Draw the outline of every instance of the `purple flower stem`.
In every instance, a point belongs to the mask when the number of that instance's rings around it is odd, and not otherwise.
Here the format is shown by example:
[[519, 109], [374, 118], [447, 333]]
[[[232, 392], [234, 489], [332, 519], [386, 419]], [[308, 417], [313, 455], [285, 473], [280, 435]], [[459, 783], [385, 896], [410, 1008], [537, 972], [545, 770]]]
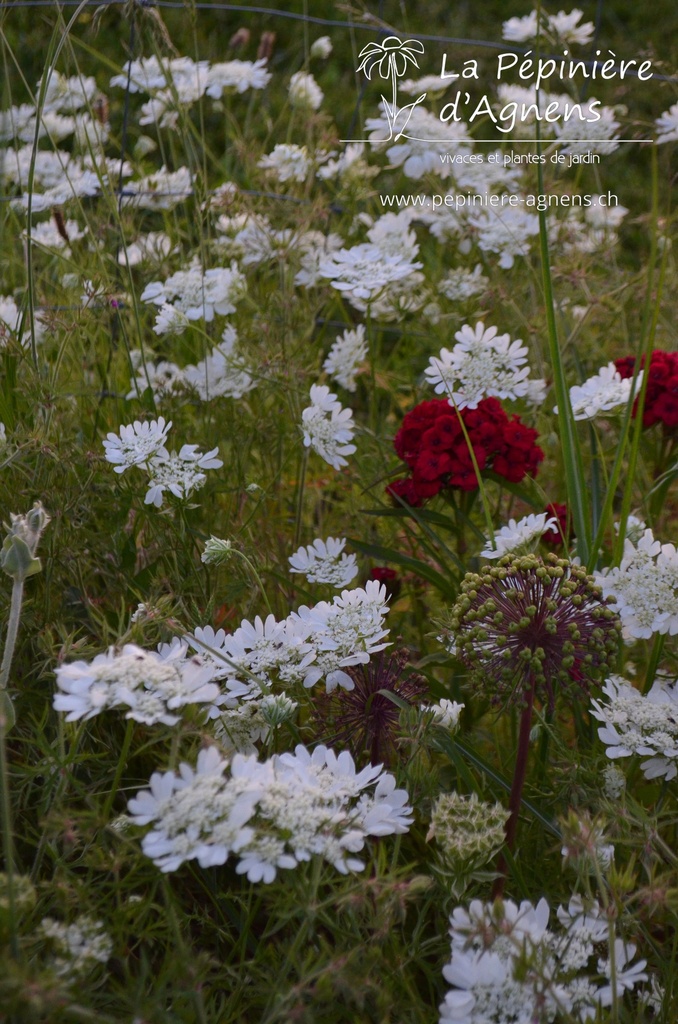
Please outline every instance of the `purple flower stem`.
[[[524, 707], [521, 714], [519, 736], [512, 784], [509, 801], [510, 816], [506, 825], [506, 848], [512, 852], [517, 830], [523, 789], [526, 775], [536, 682], [535, 676], [531, 674], [531, 687]], [[494, 883], [492, 894], [495, 899], [502, 897], [508, 868], [505, 856], [501, 853], [498, 860], [497, 869], [499, 876]]]

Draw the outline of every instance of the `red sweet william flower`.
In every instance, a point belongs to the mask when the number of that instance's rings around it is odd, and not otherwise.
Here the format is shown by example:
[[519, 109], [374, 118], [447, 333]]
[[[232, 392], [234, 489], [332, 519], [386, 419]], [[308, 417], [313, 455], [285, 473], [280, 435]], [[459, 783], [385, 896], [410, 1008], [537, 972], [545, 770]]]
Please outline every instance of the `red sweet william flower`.
[[444, 488], [457, 488], [468, 492], [478, 487], [477, 473], [489, 469], [513, 482], [519, 482], [527, 475], [534, 475], [544, 456], [542, 451], [536, 444], [537, 432], [524, 424], [517, 416], [509, 418], [496, 398], [490, 398], [480, 401], [476, 409], [456, 410], [445, 398], [422, 402], [405, 416], [394, 442], [395, 450], [413, 474], [396, 481], [387, 489], [391, 495], [417, 507]]
[[544, 510], [548, 515], [557, 519], [557, 526], [553, 526], [542, 535], [542, 540], [546, 543], [555, 547], [562, 546], [564, 541], [568, 541], [573, 535], [573, 531], [566, 503], [551, 503], [546, 506]]
[[[659, 422], [669, 429], [678, 428], [678, 353], [656, 350], [651, 354], [643, 418], [643, 427], [648, 428]], [[615, 365], [622, 378], [629, 378], [633, 376], [636, 361], [634, 357], [625, 357], [616, 361]], [[633, 410], [634, 418], [636, 414], [637, 398]], [[646, 364], [643, 356], [641, 368]]]

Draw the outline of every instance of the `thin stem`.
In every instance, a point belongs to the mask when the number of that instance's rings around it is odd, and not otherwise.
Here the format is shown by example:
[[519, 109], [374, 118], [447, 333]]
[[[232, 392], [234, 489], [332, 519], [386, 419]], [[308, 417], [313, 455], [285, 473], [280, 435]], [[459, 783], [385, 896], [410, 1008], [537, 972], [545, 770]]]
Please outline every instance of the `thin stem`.
[[111, 811], [114, 799], [117, 793], [125, 766], [127, 761], [134, 729], [134, 721], [128, 720], [124, 739], [118, 762], [114, 779], [106, 800], [103, 811], [103, 817], [107, 819]]
[[15, 870], [13, 836], [6, 745], [6, 720], [4, 714], [0, 714], [0, 794], [3, 840], [10, 923], [10, 945], [13, 958], [18, 959], [19, 949], [16, 931], [16, 922], [14, 880]]
[[306, 473], [308, 457], [308, 449], [304, 448], [301, 460], [298, 483], [297, 503], [295, 523], [295, 534], [294, 544], [295, 550], [299, 546], [302, 528], [303, 512], [303, 503]]
[[10, 612], [5, 645], [2, 662], [0, 669], [0, 689], [6, 689], [7, 685], [17, 637], [20, 619], [24, 584], [24, 579], [15, 579], [12, 589]]
[[[508, 850], [512, 852], [518, 825], [519, 816], [526, 773], [536, 685], [536, 680], [533, 674], [531, 680], [531, 686], [525, 706], [522, 710], [513, 780], [509, 800], [509, 806], [510, 816], [507, 822], [505, 843]], [[503, 852], [499, 859], [497, 867], [500, 876], [495, 883], [492, 894], [496, 898], [502, 896], [507, 872], [507, 864]]]

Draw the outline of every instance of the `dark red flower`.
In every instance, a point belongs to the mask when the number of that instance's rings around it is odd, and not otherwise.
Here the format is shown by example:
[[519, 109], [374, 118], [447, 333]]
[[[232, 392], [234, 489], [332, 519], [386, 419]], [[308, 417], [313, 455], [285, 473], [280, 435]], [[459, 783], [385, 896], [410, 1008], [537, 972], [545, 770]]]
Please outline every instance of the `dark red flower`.
[[568, 511], [567, 505], [563, 503], [551, 503], [544, 508], [549, 517], [557, 518], [557, 526], [553, 526], [542, 535], [542, 540], [546, 543], [554, 547], [561, 546], [573, 536], [573, 530]]
[[373, 568], [369, 575], [368, 579], [377, 581], [385, 586], [387, 593], [387, 599], [392, 602], [396, 600], [399, 595], [401, 588], [401, 582], [399, 573], [395, 570], [388, 567], [377, 566]]
[[519, 482], [527, 475], [534, 475], [544, 455], [536, 443], [537, 432], [524, 424], [517, 416], [509, 418], [496, 398], [489, 398], [480, 402], [476, 409], [457, 410], [445, 399], [435, 399], [421, 403], [407, 414], [394, 440], [395, 450], [413, 475], [396, 481], [387, 488], [389, 494], [417, 507], [444, 488], [456, 488], [472, 492], [478, 485], [477, 472], [489, 469], [513, 482]]
[[[659, 422], [669, 429], [678, 428], [678, 353], [656, 350], [651, 354], [643, 418], [643, 427], [648, 428]], [[633, 376], [636, 361], [634, 357], [625, 357], [616, 361], [615, 365], [622, 378], [626, 379]], [[637, 398], [632, 412], [635, 418], [637, 406]], [[641, 368], [646, 364], [643, 356]]]

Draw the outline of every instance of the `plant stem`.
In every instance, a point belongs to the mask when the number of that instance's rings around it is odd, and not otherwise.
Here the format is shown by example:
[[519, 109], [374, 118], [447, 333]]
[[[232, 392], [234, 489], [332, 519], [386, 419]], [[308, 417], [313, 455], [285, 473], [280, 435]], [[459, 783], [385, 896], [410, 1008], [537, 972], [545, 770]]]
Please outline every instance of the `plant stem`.
[[15, 869], [14, 856], [12, 822], [6, 746], [6, 723], [5, 716], [0, 713], [0, 796], [5, 867], [9, 908], [10, 927], [10, 945], [12, 956], [17, 960], [19, 952], [16, 925], [14, 882]]
[[8, 681], [20, 620], [24, 582], [23, 578], [14, 580], [12, 590], [10, 611], [4, 652], [0, 672], [0, 689], [6, 689]]
[[[509, 807], [510, 815], [506, 827], [506, 847], [512, 852], [517, 830], [523, 789], [526, 775], [536, 684], [535, 675], [531, 675], [531, 687], [521, 715], [517, 751], [512, 785], [509, 800]], [[499, 858], [497, 869], [500, 875], [493, 888], [493, 894], [495, 898], [502, 896], [507, 872], [507, 865], [503, 852]]]
[[107, 819], [111, 811], [114, 799], [117, 793], [123, 772], [126, 765], [128, 755], [134, 730], [134, 721], [128, 720], [122, 748], [120, 754], [113, 783], [107, 797], [103, 811], [103, 817]]

